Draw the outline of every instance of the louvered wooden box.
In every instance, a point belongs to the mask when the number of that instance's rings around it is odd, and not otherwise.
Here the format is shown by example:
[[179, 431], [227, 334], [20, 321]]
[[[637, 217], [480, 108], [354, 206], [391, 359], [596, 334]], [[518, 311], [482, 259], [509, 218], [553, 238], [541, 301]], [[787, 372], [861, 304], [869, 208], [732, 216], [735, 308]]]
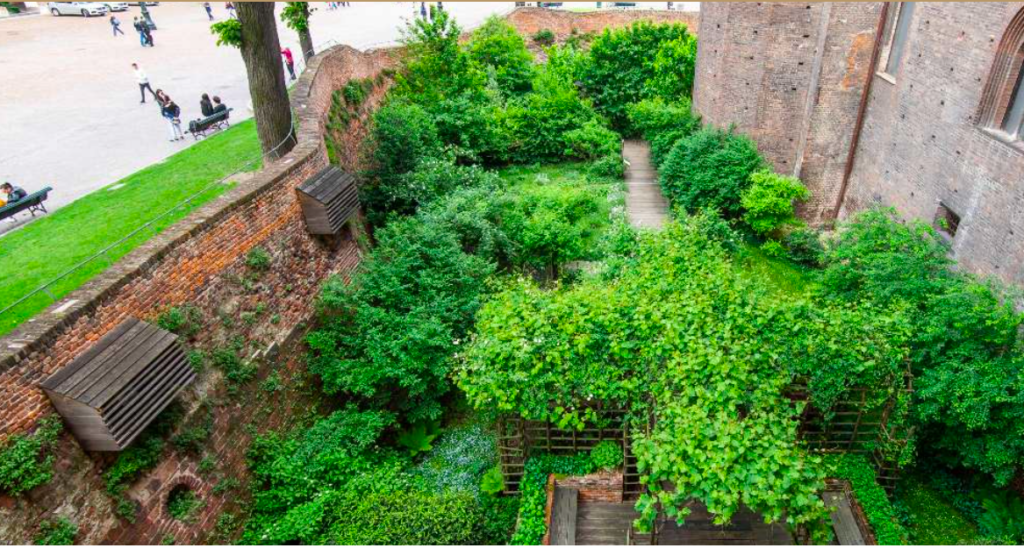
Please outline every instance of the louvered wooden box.
[[298, 187], [298, 194], [309, 233], [319, 235], [339, 235], [347, 222], [357, 214], [360, 206], [356, 181], [353, 175], [343, 172], [336, 166], [330, 165]]
[[134, 318], [124, 321], [62, 369], [44, 381], [41, 386], [84, 448], [91, 451], [119, 451], [125, 449], [172, 401], [184, 387], [193, 382], [196, 376], [175, 334]]

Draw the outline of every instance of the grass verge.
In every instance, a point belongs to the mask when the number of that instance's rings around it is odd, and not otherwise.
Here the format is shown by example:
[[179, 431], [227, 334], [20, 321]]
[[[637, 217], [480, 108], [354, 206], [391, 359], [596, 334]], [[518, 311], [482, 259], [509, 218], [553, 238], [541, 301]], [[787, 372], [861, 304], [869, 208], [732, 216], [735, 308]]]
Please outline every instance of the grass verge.
[[938, 492], [914, 477], [908, 477], [903, 480], [898, 493], [898, 499], [906, 510], [909, 526], [910, 543], [914, 545], [951, 545], [976, 544], [980, 542], [977, 528], [962, 514], [942, 499]]
[[[149, 221], [159, 216], [181, 201], [211, 184], [237, 171], [253, 171], [261, 167], [260, 147], [253, 120], [248, 120], [84, 197], [0, 238], [0, 278], [5, 289], [0, 295], [0, 309], [4, 308]], [[184, 207], [158, 221], [151, 230], [146, 229], [49, 288], [50, 292], [58, 299], [76, 289], [137, 247], [229, 188], [225, 185], [216, 185], [193, 199], [191, 206]], [[46, 294], [40, 293], [0, 316], [0, 335], [5, 334], [54, 302]]]

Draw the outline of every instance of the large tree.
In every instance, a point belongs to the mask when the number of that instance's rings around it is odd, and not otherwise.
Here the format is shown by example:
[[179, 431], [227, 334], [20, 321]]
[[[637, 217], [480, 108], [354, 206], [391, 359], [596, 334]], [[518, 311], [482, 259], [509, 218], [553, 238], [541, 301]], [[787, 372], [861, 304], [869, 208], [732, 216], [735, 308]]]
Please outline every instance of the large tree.
[[238, 23], [223, 22], [214, 25], [213, 30], [220, 35], [220, 42], [239, 47], [246, 67], [251, 98], [257, 125], [257, 130], [264, 155], [272, 159], [280, 158], [296, 144], [292, 130], [292, 118], [280, 55], [280, 46], [274, 13], [274, 2], [237, 2]]
[[286, 24], [290, 28], [296, 31], [299, 37], [303, 58], [308, 65], [309, 60], [315, 54], [309, 28], [309, 19], [311, 12], [308, 2], [287, 2], [281, 14], [281, 18]]

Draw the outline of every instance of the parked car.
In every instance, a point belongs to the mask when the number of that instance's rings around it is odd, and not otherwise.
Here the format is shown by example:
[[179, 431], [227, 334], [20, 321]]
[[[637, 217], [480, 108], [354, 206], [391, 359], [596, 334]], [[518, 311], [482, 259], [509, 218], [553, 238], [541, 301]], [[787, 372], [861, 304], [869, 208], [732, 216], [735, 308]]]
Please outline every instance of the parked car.
[[[144, 2], [146, 6], [155, 6], [159, 5], [160, 2]], [[144, 3], [142, 2], [128, 2], [128, 5], [133, 6], [140, 6]]]
[[51, 14], [55, 16], [70, 15], [80, 15], [85, 17], [100, 16], [106, 15], [108, 9], [105, 4], [97, 2], [49, 2], [48, 7]]
[[110, 12], [118, 12], [127, 11], [129, 6], [127, 2], [104, 2], [104, 4]]

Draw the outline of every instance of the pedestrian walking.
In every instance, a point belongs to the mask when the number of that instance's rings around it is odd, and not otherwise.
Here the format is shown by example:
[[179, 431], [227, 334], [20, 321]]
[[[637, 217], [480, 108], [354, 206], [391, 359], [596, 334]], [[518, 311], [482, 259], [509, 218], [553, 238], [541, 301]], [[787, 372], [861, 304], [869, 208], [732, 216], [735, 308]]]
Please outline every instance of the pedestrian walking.
[[437, 9], [439, 12], [444, 11], [443, 4], [443, 2], [439, 2], [441, 1], [437, 2]]
[[140, 17], [135, 17], [133, 22], [133, 26], [136, 31], [139, 35], [140, 41], [141, 46], [145, 47], [147, 43], [142, 27], [143, 24], [139, 18]]
[[136, 79], [140, 89], [140, 93], [141, 97], [140, 104], [144, 104], [146, 102], [145, 97], [145, 92], [148, 88], [154, 99], [158, 99], [156, 92], [152, 89], [147, 75], [136, 63], [132, 63], [132, 67], [134, 71]]
[[228, 2], [226, 3], [225, 4], [225, 8], [231, 18], [236, 19], [237, 19], [237, 17], [234, 4], [232, 2]]
[[140, 20], [140, 25], [145, 41], [150, 47], [154, 47], [154, 43], [153, 39], [152, 30], [145, 20]]
[[427, 11], [425, 6], [425, 2], [421, 2], [420, 5], [420, 14], [421, 18], [426, 19], [427, 19]]
[[281, 54], [283, 57], [287, 68], [291, 78], [291, 80], [295, 80], [296, 78], [294, 70], [294, 60], [293, 55], [289, 48], [286, 47], [281, 50]]
[[119, 32], [122, 36], [126, 34], [120, 29], [120, 22], [115, 15], [111, 15], [109, 21], [112, 27], [113, 32], [113, 36], [116, 37]]
[[171, 98], [165, 94], [160, 90], [160, 96], [162, 97], [161, 112], [162, 116], [168, 120], [170, 137], [169, 141], [173, 142], [185, 138], [181, 129], [181, 123], [180, 118], [181, 110]]
[[204, 1], [203, 6], [208, 16], [209, 21], [213, 21], [215, 19], [212, 13], [212, 8], [210, 3], [209, 2], [205, 2]]

